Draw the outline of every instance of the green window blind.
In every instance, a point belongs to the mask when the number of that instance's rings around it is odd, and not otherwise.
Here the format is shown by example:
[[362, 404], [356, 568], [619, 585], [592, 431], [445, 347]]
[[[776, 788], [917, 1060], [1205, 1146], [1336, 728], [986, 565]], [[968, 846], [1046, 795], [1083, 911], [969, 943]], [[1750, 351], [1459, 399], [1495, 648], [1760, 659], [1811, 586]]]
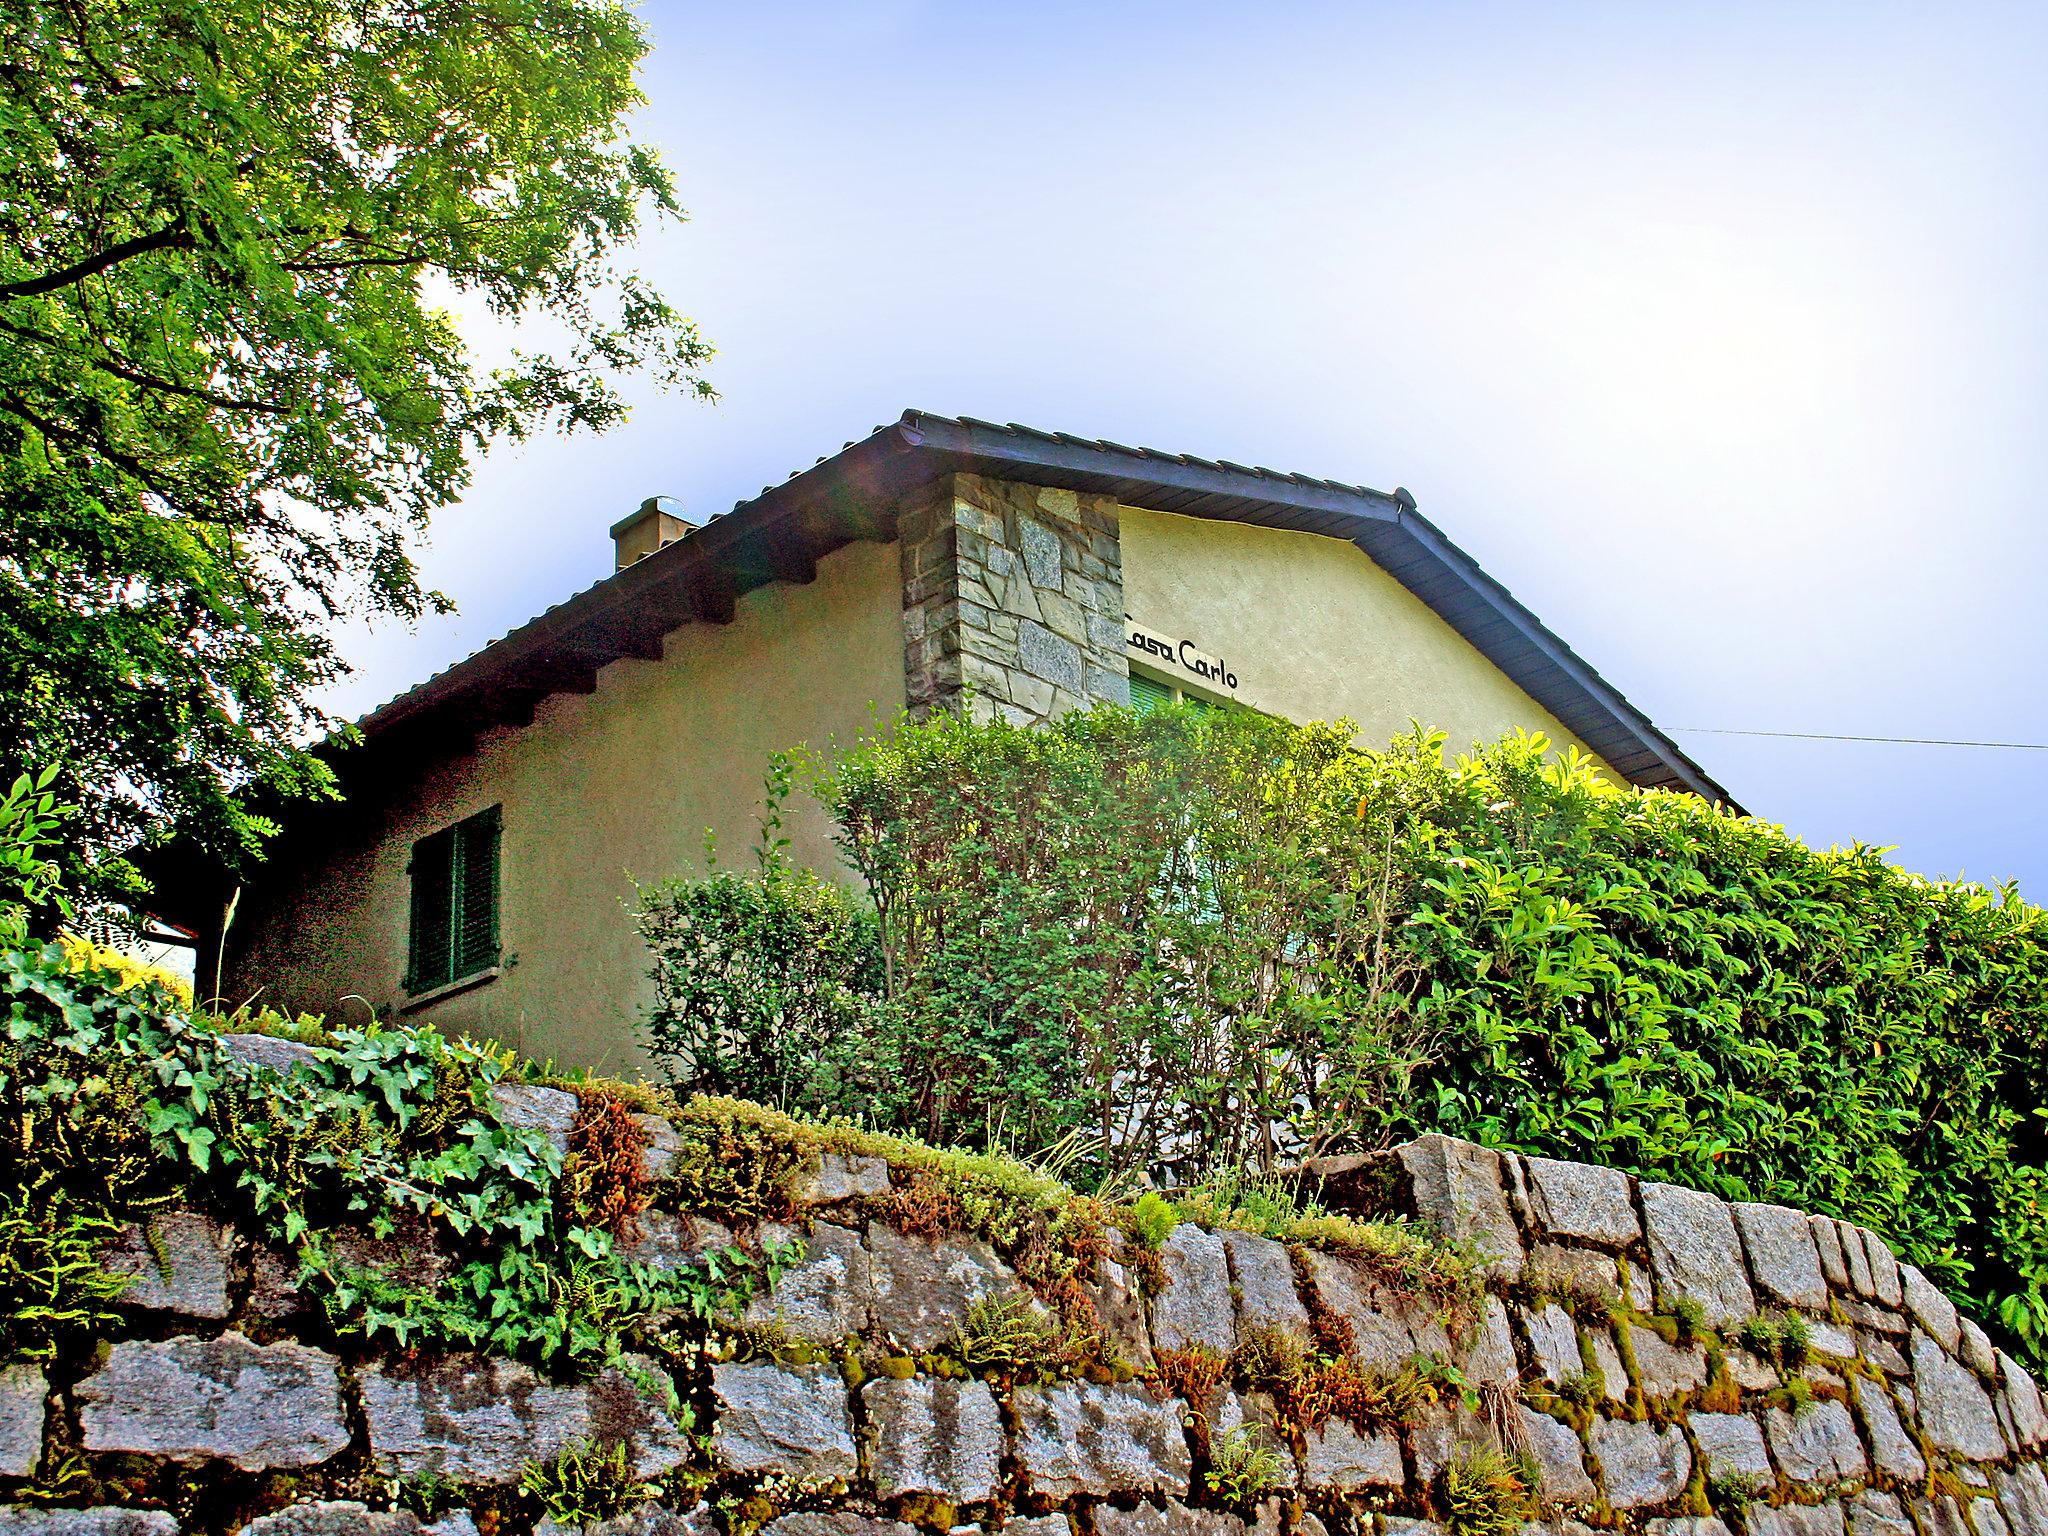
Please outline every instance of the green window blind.
[[1134, 671], [1129, 675], [1131, 703], [1138, 710], [1151, 711], [1170, 705], [1174, 700], [1174, 691], [1169, 686], [1143, 674]]
[[497, 963], [500, 957], [499, 927], [501, 808], [496, 806], [416, 842], [413, 847], [407, 989], [414, 994], [475, 975]]

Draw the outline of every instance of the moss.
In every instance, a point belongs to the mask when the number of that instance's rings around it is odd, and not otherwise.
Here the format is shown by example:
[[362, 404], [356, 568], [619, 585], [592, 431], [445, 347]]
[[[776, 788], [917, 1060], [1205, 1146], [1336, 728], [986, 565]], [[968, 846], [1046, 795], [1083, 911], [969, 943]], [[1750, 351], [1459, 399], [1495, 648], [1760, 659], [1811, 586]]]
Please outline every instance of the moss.
[[558, 1197], [566, 1215], [576, 1223], [624, 1238], [637, 1231], [637, 1217], [649, 1206], [649, 1188], [644, 1155], [651, 1138], [624, 1099], [607, 1087], [591, 1084], [578, 1089], [578, 1112], [572, 1127]]
[[899, 1355], [885, 1358], [875, 1368], [875, 1375], [896, 1380], [908, 1380], [917, 1374], [917, 1362], [909, 1357]]
[[1200, 1346], [1192, 1346], [1185, 1349], [1154, 1349], [1155, 1375], [1162, 1392], [1169, 1396], [1180, 1397], [1199, 1413], [1231, 1373], [1232, 1362]]

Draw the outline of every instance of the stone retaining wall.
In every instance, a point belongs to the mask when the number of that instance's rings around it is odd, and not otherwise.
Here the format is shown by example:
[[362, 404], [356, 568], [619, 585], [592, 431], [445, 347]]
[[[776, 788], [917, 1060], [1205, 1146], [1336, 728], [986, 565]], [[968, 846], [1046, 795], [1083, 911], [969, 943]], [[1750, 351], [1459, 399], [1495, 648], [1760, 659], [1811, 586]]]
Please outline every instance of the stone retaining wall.
[[[622, 1444], [643, 1479], [695, 1466], [709, 1498], [651, 1504], [603, 1530], [621, 1536], [762, 1530], [769, 1536], [889, 1536], [972, 1531], [1010, 1536], [1442, 1536], [1445, 1469], [1475, 1446], [1525, 1447], [1542, 1473], [1541, 1536], [1572, 1536], [1588, 1527], [1688, 1536], [2048, 1536], [2048, 1415], [2034, 1381], [1915, 1270], [1860, 1228], [1771, 1206], [1737, 1204], [1587, 1166], [1499, 1155], [1432, 1137], [1390, 1154], [1317, 1166], [1327, 1202], [1363, 1213], [1412, 1212], [1473, 1245], [1488, 1275], [1477, 1323], [1455, 1332], [1348, 1260], [1252, 1234], [1178, 1226], [1150, 1263], [1123, 1249], [1094, 1265], [1088, 1297], [1129, 1371], [1013, 1388], [945, 1366], [942, 1350], [978, 1298], [1025, 1294], [1012, 1266], [974, 1235], [912, 1236], [862, 1214], [897, 1176], [878, 1158], [824, 1156], [811, 1174], [801, 1227], [734, 1232], [671, 1207], [646, 1214], [636, 1252], [675, 1264], [711, 1248], [802, 1235], [807, 1254], [739, 1320], [753, 1353], [716, 1349], [672, 1384], [700, 1413], [680, 1424], [652, 1359], [581, 1382], [547, 1381], [524, 1365], [472, 1355], [354, 1355], [305, 1312], [280, 1260], [195, 1211], [165, 1211], [108, 1255], [134, 1275], [127, 1332], [75, 1371], [0, 1370], [0, 1500], [38, 1488], [42, 1502], [0, 1504], [0, 1534], [160, 1536], [241, 1529], [249, 1536], [525, 1536], [515, 1504], [483, 1495], [579, 1443]], [[1464, 1389], [1404, 1425], [1278, 1425], [1273, 1402], [1224, 1387], [1193, 1405], [1159, 1388], [1174, 1366], [1276, 1335], [1327, 1338], [1334, 1317], [1360, 1365], [1389, 1374], [1423, 1356], [1454, 1362]], [[1277, 1452], [1275, 1487], [1247, 1507], [1222, 1508], [1206, 1477], [1218, 1436], [1247, 1435]], [[1738, 1344], [1756, 1316], [1803, 1319], [1813, 1359], [1790, 1370]], [[500, 1088], [502, 1115], [566, 1136], [575, 1101], [546, 1089]], [[426, 1521], [392, 1507], [403, 1478], [453, 1483], [466, 1510]], [[132, 1489], [124, 1507], [65, 1508], [63, 1467], [90, 1468], [96, 1487]], [[430, 1274], [436, 1255], [418, 1238], [386, 1255]], [[674, 1135], [655, 1122], [649, 1170], [664, 1171]]]

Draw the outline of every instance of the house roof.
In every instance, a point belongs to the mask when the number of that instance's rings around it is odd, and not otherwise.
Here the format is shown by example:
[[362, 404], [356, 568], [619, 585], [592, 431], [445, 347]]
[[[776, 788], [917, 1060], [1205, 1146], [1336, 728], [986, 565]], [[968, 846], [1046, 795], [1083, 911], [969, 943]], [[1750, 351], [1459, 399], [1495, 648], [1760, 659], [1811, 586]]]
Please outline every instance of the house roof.
[[1021, 427], [912, 411], [587, 589], [373, 711], [358, 723], [368, 746], [419, 747], [424, 736], [530, 721], [540, 699], [557, 692], [592, 692], [599, 667], [625, 656], [659, 657], [663, 635], [685, 621], [729, 621], [738, 596], [772, 579], [808, 580], [820, 556], [859, 538], [893, 538], [896, 508], [938, 476], [959, 472], [1110, 495], [1121, 503], [1185, 515], [1306, 531], [1352, 542], [1388, 571], [1620, 774], [1640, 786], [1687, 790], [1740, 811], [1731, 796], [1627, 699], [1420, 513], [1411, 495]]

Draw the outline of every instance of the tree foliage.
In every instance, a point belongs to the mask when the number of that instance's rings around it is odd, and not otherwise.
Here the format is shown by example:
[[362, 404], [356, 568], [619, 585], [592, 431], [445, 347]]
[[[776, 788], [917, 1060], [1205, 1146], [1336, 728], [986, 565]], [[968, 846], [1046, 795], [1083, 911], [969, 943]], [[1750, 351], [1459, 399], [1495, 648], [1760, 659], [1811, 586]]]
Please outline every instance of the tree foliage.
[[[1347, 729], [1175, 709], [1148, 716], [1106, 707], [1030, 731], [947, 718], [907, 724], [845, 757], [822, 788], [874, 905], [875, 955], [839, 979], [867, 994], [844, 1070], [793, 1091], [793, 1107], [865, 1117], [938, 1140], [1004, 1140], [1029, 1153], [1087, 1143], [1074, 1168], [1101, 1180], [1140, 1170], [1181, 1182], [1442, 1131], [1507, 1148], [1604, 1164], [1718, 1193], [1842, 1215], [1875, 1228], [2042, 1359], [2048, 1357], [2048, 1142], [2048, 918], [2010, 890], [1916, 878], [1864, 846], [1822, 850], [1688, 796], [1617, 788], [1587, 759], [1525, 736], [1446, 762], [1442, 737], [1418, 734], [1379, 754], [1352, 749]], [[708, 919], [686, 967], [744, 945], [752, 930]], [[745, 1057], [747, 1009], [733, 1006], [725, 1059]], [[667, 973], [671, 999], [696, 983]]]
[[[0, 542], [0, 763], [61, 763], [88, 841], [103, 853], [174, 817], [229, 859], [250, 853], [268, 827], [239, 803], [245, 785], [320, 793], [330, 776], [299, 744], [329, 726], [308, 696], [343, 671], [328, 632], [345, 615], [411, 618], [446, 601], [420, 586], [411, 553], [431, 511], [459, 494], [482, 445], [546, 428], [607, 427], [622, 413], [613, 377], [628, 368], [699, 388], [704, 345], [662, 297], [610, 260], [650, 210], [677, 212], [669, 176], [650, 153], [621, 137], [645, 38], [616, 0], [127, 0], [20, 0], [0, 15]], [[462, 339], [451, 309], [549, 339], [485, 369]]]

